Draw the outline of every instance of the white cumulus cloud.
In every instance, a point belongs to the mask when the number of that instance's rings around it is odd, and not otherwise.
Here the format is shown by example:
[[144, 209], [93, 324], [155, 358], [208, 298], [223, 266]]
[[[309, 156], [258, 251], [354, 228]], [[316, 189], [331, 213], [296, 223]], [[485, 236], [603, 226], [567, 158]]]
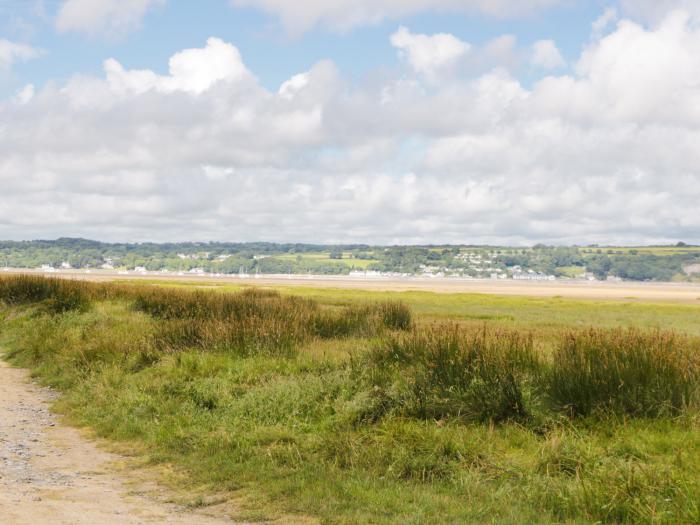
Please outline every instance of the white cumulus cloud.
[[142, 19], [148, 10], [153, 7], [164, 4], [166, 0], [65, 0], [58, 11], [55, 23], [57, 30], [61, 32], [75, 31], [90, 34], [106, 34], [110, 36], [121, 36], [139, 27]]
[[242, 60], [240, 53], [236, 47], [217, 38], [208, 38], [205, 48], [189, 49], [178, 52], [169, 59], [169, 76], [158, 75], [149, 70], [125, 70], [121, 64], [114, 59], [108, 59], [104, 65], [110, 86], [119, 91], [139, 94], [153, 89], [164, 92], [182, 91], [197, 94], [204, 92], [216, 83], [221, 81], [234, 82], [250, 79], [251, 75]]
[[[152, 240], [209, 239], [377, 242], [487, 242], [491, 243], [574, 242], [660, 242], [680, 239], [700, 243], [700, 148], [700, 28], [687, 16], [677, 13], [652, 26], [623, 19], [607, 35], [591, 40], [566, 74], [549, 73], [542, 79], [526, 86], [501, 67], [472, 77], [448, 76], [429, 90], [404, 73], [361, 84], [346, 81], [333, 63], [326, 60], [294, 75], [274, 91], [261, 86], [230, 43], [210, 40], [195, 56], [181, 51], [182, 68], [172, 66], [168, 75], [116, 67], [99, 76], [77, 75], [65, 82], [50, 82], [24, 102], [13, 97], [0, 104], [0, 238], [76, 235], [106, 239]], [[198, 63], [190, 70], [187, 57]]]
[[566, 62], [556, 44], [553, 40], [541, 40], [534, 43], [532, 47], [531, 62], [534, 66], [540, 67], [546, 69], [554, 69], [565, 66]]
[[661, 23], [671, 11], [683, 11], [692, 16], [696, 17], [700, 17], [700, 3], [696, 0], [620, 0], [622, 10], [626, 15], [637, 18], [653, 25]]
[[29, 45], [14, 42], [4, 39], [0, 39], [0, 71], [7, 71], [14, 63], [22, 62], [36, 58], [42, 54], [42, 51]]
[[287, 30], [293, 34], [300, 34], [315, 28], [320, 27], [336, 31], [346, 31], [358, 26], [378, 23], [386, 19], [395, 19], [427, 11], [469, 14], [478, 13], [501, 17], [515, 16], [563, 3], [563, 0], [306, 0], [294, 2], [287, 0], [231, 0], [232, 5], [258, 8], [278, 17]]
[[469, 52], [471, 46], [450, 34], [440, 33], [432, 35], [418, 34], [411, 33], [408, 29], [402, 26], [391, 36], [391, 44], [398, 49], [401, 55], [416, 72], [431, 77], [439, 70], [452, 66]]

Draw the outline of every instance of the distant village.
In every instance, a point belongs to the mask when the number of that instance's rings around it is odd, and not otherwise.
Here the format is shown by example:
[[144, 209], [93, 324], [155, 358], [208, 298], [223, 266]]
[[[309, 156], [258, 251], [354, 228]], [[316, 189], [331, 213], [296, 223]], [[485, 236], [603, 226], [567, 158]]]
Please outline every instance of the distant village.
[[[437, 278], [505, 280], [509, 279], [521, 281], [554, 281], [561, 277], [517, 265], [505, 266], [500, 262], [498, 252], [461, 252], [453, 258], [462, 263], [459, 268], [430, 264], [419, 264], [417, 272], [405, 272], [370, 270], [350, 270], [347, 274], [350, 278], [365, 279], [392, 278], [420, 278], [433, 279]], [[119, 275], [163, 275], [217, 277], [230, 276], [232, 273], [211, 272], [202, 267], [197, 266], [184, 270], [164, 268], [157, 270], [149, 270], [144, 266], [124, 267], [108, 256], [104, 263], [94, 268], [82, 268], [86, 272], [99, 271], [114, 272]], [[77, 270], [69, 262], [65, 261], [59, 265], [43, 264], [36, 269], [46, 273]], [[178, 253], [177, 258], [184, 261], [211, 260], [211, 254], [207, 252], [199, 254]], [[597, 281], [596, 276], [590, 272], [582, 271], [574, 278], [578, 280]], [[244, 278], [262, 275], [258, 270], [253, 275], [242, 266], [234, 275]], [[222, 262], [234, 256], [231, 254], [219, 254], [212, 260]], [[260, 261], [273, 256], [260, 254], [252, 256], [254, 261]], [[606, 280], [621, 280], [610, 275]]]
[[105, 243], [83, 239], [59, 239], [54, 241], [0, 241], [0, 269], [31, 268], [45, 273], [68, 272], [108, 272], [123, 275], [234, 276], [245, 278], [266, 275], [309, 276], [320, 275], [362, 279], [397, 278], [487, 280], [545, 281], [565, 280], [570, 281], [700, 281], [700, 248], [683, 243], [653, 247], [550, 246], [536, 245], [531, 247], [326, 245], [258, 243], [174, 243], [166, 244], [144, 243]]

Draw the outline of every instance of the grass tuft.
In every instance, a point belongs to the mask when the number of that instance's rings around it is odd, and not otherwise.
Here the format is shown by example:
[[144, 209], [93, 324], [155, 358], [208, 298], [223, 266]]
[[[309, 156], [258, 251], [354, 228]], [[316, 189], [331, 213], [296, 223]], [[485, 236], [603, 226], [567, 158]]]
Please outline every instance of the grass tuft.
[[677, 415], [687, 408], [696, 404], [700, 379], [700, 346], [697, 341], [671, 332], [628, 330], [590, 330], [567, 333], [556, 348], [546, 385], [550, 398], [557, 408], [567, 411], [576, 416], [585, 416], [595, 412], [607, 412], [624, 415], [654, 417], [666, 415]]
[[17, 305], [43, 302], [48, 311], [55, 313], [62, 313], [75, 310], [84, 312], [90, 308], [92, 299], [91, 288], [88, 283], [66, 281], [61, 279], [21, 275], [0, 279], [0, 300], [9, 305]]
[[480, 421], [525, 420], [529, 414], [525, 401], [524, 390], [539, 364], [534, 352], [532, 337], [527, 334], [483, 329], [466, 329], [456, 325], [438, 325], [402, 334], [390, 334], [370, 354], [370, 375], [380, 388], [397, 383], [404, 385], [404, 394], [401, 399], [401, 413], [424, 419], [440, 419], [454, 417]]

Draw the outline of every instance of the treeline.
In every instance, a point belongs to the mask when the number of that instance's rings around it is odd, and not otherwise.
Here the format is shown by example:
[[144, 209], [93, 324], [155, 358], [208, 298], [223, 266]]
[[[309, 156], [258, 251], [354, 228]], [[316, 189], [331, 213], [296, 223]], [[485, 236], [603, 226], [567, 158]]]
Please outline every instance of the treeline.
[[[151, 272], [166, 269], [176, 271], [188, 271], [194, 268], [201, 268], [207, 272], [236, 273], [242, 270], [246, 272], [277, 273], [304, 273], [311, 272], [328, 274], [349, 272], [351, 265], [345, 266], [327, 262], [293, 258], [286, 260], [271, 259], [275, 256], [295, 254], [300, 255], [330, 250], [328, 246], [311, 244], [254, 242], [250, 243], [193, 242], [177, 243], [108, 243], [76, 238], [61, 238], [57, 240], [18, 241], [0, 241], [0, 266], [23, 268], [36, 268], [46, 264], [58, 268], [65, 263], [76, 269], [98, 268], [105, 264], [128, 269], [143, 267]], [[332, 247], [341, 252], [367, 251], [371, 248], [367, 245], [351, 244]]]
[[562, 248], [541, 248], [499, 256], [499, 260], [509, 267], [517, 265], [527, 269], [532, 269], [539, 272], [561, 276], [567, 275], [562, 269], [577, 267], [583, 272], [588, 272], [600, 280], [604, 280], [611, 276], [627, 280], [642, 281], [669, 281], [684, 277], [684, 267], [700, 262], [700, 250], [662, 255], [631, 250], [626, 252], [610, 249], [596, 249]]
[[[197, 268], [208, 273], [235, 274], [239, 272], [269, 274], [303, 274], [342, 275], [357, 269], [405, 274], [416, 274], [437, 269], [449, 275], [488, 277], [493, 271], [509, 275], [519, 270], [569, 278], [586, 273], [602, 281], [610, 277], [639, 281], [664, 281], [689, 279], [683, 268], [700, 263], [700, 249], [683, 244], [655, 249], [627, 249], [592, 246], [582, 247], [561, 247], [538, 245], [531, 248], [484, 246], [374, 246], [362, 244], [332, 245], [289, 243], [226, 243], [214, 242], [162, 243], [105, 243], [83, 239], [62, 238], [54, 241], [0, 241], [0, 267], [35, 268], [47, 265], [57, 268], [64, 266], [79, 269], [108, 267], [130, 270], [144, 268], [149, 271], [165, 270], [187, 272]], [[481, 255], [481, 261], [477, 264], [465, 255]]]

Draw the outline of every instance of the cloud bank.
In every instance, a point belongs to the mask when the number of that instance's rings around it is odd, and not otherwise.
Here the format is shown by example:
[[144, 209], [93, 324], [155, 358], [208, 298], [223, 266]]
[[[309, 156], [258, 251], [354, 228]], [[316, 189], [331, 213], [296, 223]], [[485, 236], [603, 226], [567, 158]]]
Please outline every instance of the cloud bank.
[[92, 35], [99, 34], [104, 34], [114, 37], [120, 37], [139, 27], [142, 19], [150, 8], [165, 4], [166, 0], [65, 0], [59, 10], [55, 22], [56, 29], [60, 32], [80, 32]]
[[[526, 87], [501, 66], [475, 76], [452, 75], [437, 83], [425, 77], [434, 64], [447, 64], [467, 52], [467, 45], [448, 35], [420, 35], [399, 28], [390, 42], [404, 53], [408, 68], [377, 81], [351, 85], [331, 61], [321, 61], [270, 91], [261, 86], [234, 45], [212, 37], [202, 47], [173, 54], [167, 75], [130, 69], [114, 59], [105, 60], [103, 76], [76, 75], [65, 83], [49, 83], [0, 104], [0, 238], [78, 235], [109, 240], [284, 240], [342, 242], [647, 242], [673, 240], [700, 241], [700, 148], [700, 30], [685, 12], [675, 12], [652, 28], [624, 19], [608, 34], [591, 40], [568, 74], [549, 75]], [[541, 44], [540, 66], [558, 66], [553, 44]]]
[[278, 18], [290, 34], [297, 35], [319, 27], [333, 31], [345, 32], [359, 26], [375, 24], [387, 19], [396, 19], [427, 11], [450, 13], [472, 14], [477, 13], [500, 17], [512, 17], [530, 13], [545, 8], [564, 3], [564, 0], [331, 0], [306, 0], [295, 2], [287, 0], [231, 0], [231, 4], [236, 7], [250, 7], [262, 10]]
[[36, 58], [42, 54], [41, 50], [35, 48], [28, 45], [14, 42], [4, 39], [0, 39], [0, 72], [4, 72], [9, 70], [13, 64], [30, 60]]

